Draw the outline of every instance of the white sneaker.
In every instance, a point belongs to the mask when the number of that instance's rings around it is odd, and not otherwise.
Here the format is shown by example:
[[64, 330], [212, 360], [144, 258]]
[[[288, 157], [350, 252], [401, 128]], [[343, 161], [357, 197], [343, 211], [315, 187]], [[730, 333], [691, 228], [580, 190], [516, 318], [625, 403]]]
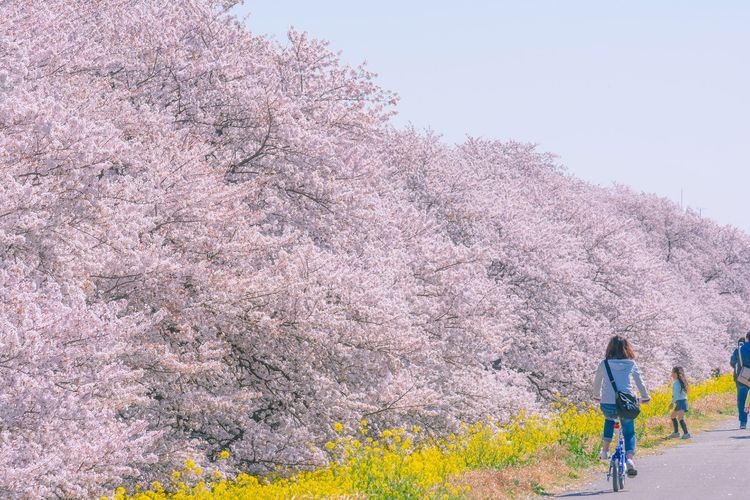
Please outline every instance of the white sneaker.
[[602, 460], [606, 460], [609, 458], [609, 454], [607, 450], [602, 449], [600, 452], [599, 457]]
[[684, 434], [681, 439], [690, 439], [692, 437], [690, 433], [688, 432]]
[[676, 432], [669, 435], [668, 438], [672, 439], [674, 438], [678, 438], [680, 437], [680, 433], [678, 432]]
[[628, 477], [634, 477], [637, 475], [637, 471], [635, 467], [634, 461], [632, 459], [628, 458], [626, 462], [627, 473]]

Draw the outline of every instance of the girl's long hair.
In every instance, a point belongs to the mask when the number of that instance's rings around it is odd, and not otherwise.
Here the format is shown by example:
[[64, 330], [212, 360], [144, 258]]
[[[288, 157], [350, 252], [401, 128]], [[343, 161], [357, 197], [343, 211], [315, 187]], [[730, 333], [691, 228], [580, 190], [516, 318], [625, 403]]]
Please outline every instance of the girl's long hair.
[[675, 366], [672, 371], [673, 374], [675, 374], [683, 389], [686, 393], [689, 391], [687, 378], [686, 377], [683, 367], [679, 366]]
[[616, 335], [610, 339], [606, 349], [605, 359], [635, 359], [635, 354], [630, 342], [624, 336]]

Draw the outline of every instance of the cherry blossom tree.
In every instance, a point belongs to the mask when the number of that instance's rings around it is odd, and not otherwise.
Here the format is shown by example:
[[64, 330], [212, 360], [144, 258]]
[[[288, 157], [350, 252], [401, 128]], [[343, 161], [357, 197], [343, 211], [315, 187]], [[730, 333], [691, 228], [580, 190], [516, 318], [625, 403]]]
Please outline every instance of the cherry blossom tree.
[[432, 134], [389, 126], [397, 97], [377, 86], [369, 69], [344, 66], [325, 43], [293, 30], [283, 45], [250, 33], [227, 12], [233, 1], [4, 1], [0, 27], [0, 369], [7, 380], [0, 392], [0, 491], [6, 496], [89, 496], [162, 476], [190, 457], [213, 461], [221, 450], [231, 450], [229, 469], [262, 472], [277, 466], [312, 467], [328, 459], [321, 445], [331, 438], [333, 422], [355, 423], [365, 417], [374, 429], [415, 423], [438, 435], [455, 430], [460, 423], [492, 416], [502, 420], [523, 409], [541, 411], [558, 395], [586, 398], [589, 380], [609, 336], [617, 332], [634, 338], [649, 383], [662, 383], [674, 362], [684, 363], [695, 379], [724, 364], [728, 345], [749, 322], [750, 241], [745, 234], [684, 211], [669, 201], [623, 188], [602, 189], [573, 178], [532, 145], [473, 139], [451, 147]]

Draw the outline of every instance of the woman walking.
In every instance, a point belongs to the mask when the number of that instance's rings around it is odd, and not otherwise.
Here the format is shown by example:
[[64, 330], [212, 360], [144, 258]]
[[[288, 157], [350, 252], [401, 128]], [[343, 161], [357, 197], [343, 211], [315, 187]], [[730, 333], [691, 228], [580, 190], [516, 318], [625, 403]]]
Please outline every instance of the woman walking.
[[[605, 417], [602, 445], [600, 458], [605, 459], [609, 458], [609, 450], [614, 434], [615, 423], [618, 418], [615, 389], [610, 381], [611, 376], [618, 391], [635, 396], [632, 386], [634, 380], [640, 394], [642, 404], [647, 404], [650, 400], [648, 392], [642, 380], [635, 358], [635, 353], [629, 341], [624, 337], [617, 335], [610, 339], [606, 349], [605, 358], [599, 365], [596, 372], [593, 384], [594, 400], [600, 403], [600, 407]], [[635, 476], [637, 472], [633, 458], [636, 452], [635, 419], [625, 418], [620, 418], [624, 440], [627, 460], [627, 474], [631, 477]]]
[[750, 392], [750, 386], [745, 383], [739, 376], [743, 369], [750, 366], [750, 332], [747, 333], [744, 339], [739, 339], [738, 346], [731, 356], [730, 363], [733, 369], [737, 392], [737, 401], [740, 429], [746, 429], [748, 420], [748, 396]]

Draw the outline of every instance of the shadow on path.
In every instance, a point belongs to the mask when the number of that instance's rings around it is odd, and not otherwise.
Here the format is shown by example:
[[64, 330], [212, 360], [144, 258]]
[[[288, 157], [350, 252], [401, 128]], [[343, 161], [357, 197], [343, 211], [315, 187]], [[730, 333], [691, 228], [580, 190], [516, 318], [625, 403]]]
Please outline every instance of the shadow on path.
[[613, 490], [599, 490], [597, 491], [593, 491], [575, 492], [555, 495], [556, 498], [574, 497], [578, 497], [597, 496], [608, 494], [614, 494]]

